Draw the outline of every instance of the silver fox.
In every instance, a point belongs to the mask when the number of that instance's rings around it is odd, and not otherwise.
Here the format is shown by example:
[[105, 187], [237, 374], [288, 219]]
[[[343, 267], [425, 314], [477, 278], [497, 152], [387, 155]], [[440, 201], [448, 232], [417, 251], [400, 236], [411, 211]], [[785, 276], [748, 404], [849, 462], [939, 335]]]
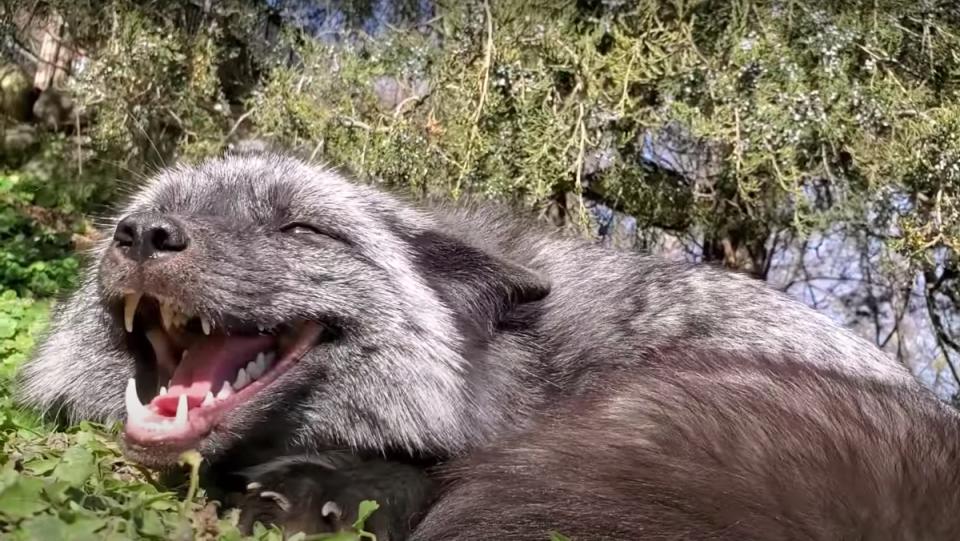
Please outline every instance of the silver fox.
[[127, 203], [94, 253], [81, 285], [56, 311], [47, 334], [19, 375], [18, 395], [24, 404], [70, 420], [125, 421], [124, 446], [130, 457], [150, 467], [169, 467], [183, 450], [197, 448], [209, 461], [237, 471], [252, 488], [240, 501], [246, 523], [263, 519], [310, 531], [339, 528], [361, 498], [380, 498], [376, 531], [388, 539], [546, 539], [551, 530], [579, 539], [790, 539], [943, 538], [957, 535], [958, 414], [919, 385], [904, 367], [828, 318], [745, 276], [606, 248], [555, 232], [508, 209], [482, 204], [417, 203], [283, 154], [266, 151], [233, 153], [160, 172]]

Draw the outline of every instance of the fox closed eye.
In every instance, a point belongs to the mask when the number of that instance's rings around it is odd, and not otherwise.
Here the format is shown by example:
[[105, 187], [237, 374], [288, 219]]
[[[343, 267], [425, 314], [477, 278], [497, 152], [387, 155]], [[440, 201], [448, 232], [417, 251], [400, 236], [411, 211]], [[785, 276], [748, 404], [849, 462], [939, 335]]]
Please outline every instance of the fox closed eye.
[[321, 236], [351, 247], [351, 242], [338, 232], [320, 228], [312, 224], [305, 222], [291, 222], [282, 226], [279, 231], [284, 234], [308, 236]]
[[292, 222], [284, 225], [280, 228], [280, 232], [284, 233], [301, 234], [325, 234], [316, 227], [308, 223], [302, 222]]

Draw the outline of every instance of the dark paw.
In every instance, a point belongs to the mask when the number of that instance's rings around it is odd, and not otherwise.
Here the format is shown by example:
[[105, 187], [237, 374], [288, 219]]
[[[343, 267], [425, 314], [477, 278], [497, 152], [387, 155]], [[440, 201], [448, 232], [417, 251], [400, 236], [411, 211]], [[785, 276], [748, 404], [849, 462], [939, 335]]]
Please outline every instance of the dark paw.
[[250, 534], [256, 522], [281, 526], [287, 536], [300, 532], [311, 534], [350, 530], [357, 519], [361, 502], [374, 499], [380, 507], [365, 521], [363, 530], [377, 535], [377, 541], [398, 541], [406, 538], [427, 501], [430, 483], [421, 470], [404, 464], [375, 461], [360, 461], [347, 455], [328, 455], [287, 457], [247, 470], [244, 474], [249, 481], [246, 492], [239, 500], [241, 531]]

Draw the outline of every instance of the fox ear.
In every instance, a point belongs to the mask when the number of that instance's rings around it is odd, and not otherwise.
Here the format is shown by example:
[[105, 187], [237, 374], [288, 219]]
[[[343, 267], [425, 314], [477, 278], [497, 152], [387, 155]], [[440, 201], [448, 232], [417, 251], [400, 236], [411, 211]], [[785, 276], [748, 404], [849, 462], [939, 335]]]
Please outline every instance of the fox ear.
[[550, 283], [545, 277], [520, 264], [489, 253], [452, 237], [436, 232], [426, 232], [416, 236], [412, 241], [416, 255], [417, 264], [427, 281], [440, 295], [443, 301], [471, 324], [490, 327], [502, 321], [508, 312], [520, 305], [544, 299], [550, 293]]

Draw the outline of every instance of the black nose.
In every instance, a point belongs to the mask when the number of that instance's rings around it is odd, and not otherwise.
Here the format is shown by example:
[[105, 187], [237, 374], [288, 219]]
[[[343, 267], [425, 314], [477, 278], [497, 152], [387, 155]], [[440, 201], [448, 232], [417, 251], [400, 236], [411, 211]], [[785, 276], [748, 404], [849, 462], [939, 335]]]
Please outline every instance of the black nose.
[[161, 214], [151, 212], [130, 214], [118, 223], [114, 236], [114, 244], [125, 252], [126, 256], [141, 263], [152, 257], [160, 257], [170, 255], [184, 250], [189, 245], [189, 239], [183, 227], [174, 220]]

